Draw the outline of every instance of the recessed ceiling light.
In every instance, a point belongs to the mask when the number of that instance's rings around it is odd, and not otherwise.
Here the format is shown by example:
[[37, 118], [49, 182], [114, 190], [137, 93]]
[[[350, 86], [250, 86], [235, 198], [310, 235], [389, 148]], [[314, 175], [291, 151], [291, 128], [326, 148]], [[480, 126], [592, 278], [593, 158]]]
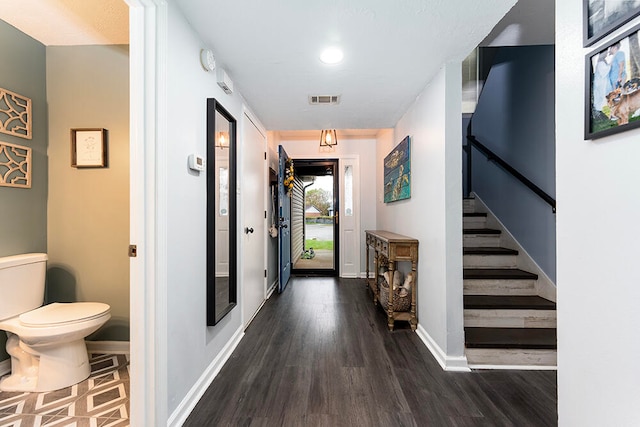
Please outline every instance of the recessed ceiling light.
[[341, 49], [333, 47], [334, 48], [328, 48], [323, 51], [320, 56], [320, 60], [324, 63], [329, 64], [335, 64], [341, 62], [344, 56], [344, 55]]

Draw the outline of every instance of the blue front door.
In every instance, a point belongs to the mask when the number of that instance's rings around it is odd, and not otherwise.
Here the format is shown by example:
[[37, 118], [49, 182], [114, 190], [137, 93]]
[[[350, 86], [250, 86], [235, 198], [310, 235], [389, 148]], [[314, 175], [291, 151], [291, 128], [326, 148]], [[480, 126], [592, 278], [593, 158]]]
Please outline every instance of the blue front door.
[[291, 164], [291, 160], [282, 146], [280, 144], [279, 149], [279, 164], [278, 187], [279, 211], [279, 266], [280, 270], [279, 279], [279, 285], [278, 289], [279, 293], [283, 292], [289, 280], [291, 273], [291, 229], [290, 225], [291, 221], [291, 200], [290, 195], [285, 183], [289, 174], [288, 170]]

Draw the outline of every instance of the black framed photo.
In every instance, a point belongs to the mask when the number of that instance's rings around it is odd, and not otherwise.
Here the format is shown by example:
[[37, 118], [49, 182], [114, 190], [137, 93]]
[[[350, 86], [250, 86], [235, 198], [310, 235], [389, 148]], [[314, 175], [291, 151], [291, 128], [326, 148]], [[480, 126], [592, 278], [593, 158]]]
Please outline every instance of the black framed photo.
[[102, 168], [107, 167], [107, 130], [102, 128], [85, 128], [81, 129], [71, 129], [71, 166], [77, 168]]
[[586, 47], [591, 45], [613, 31], [631, 20], [640, 14], [640, 0], [583, 0], [583, 34], [584, 46]]
[[594, 139], [640, 127], [640, 24], [604, 46], [593, 51], [586, 56], [585, 65], [585, 139]]

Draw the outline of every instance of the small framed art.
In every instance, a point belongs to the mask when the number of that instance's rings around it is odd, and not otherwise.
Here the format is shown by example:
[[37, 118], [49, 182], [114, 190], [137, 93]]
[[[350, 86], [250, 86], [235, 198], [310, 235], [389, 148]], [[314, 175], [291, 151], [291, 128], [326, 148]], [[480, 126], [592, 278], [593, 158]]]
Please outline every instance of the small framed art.
[[107, 130], [102, 128], [94, 128], [88, 129], [71, 129], [71, 166], [78, 168], [102, 168], [107, 167]]

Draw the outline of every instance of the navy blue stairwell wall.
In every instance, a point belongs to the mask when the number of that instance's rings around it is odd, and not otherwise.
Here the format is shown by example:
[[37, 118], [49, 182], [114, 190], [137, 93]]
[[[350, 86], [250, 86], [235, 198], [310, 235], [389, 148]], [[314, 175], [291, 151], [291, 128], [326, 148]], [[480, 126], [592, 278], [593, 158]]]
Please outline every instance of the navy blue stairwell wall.
[[[552, 197], [555, 198], [555, 123], [554, 46], [502, 47], [495, 58], [493, 66], [487, 78], [472, 120], [472, 134], [482, 143]], [[525, 186], [474, 149], [473, 154], [473, 189], [555, 284], [556, 278], [556, 223], [552, 208]]]

